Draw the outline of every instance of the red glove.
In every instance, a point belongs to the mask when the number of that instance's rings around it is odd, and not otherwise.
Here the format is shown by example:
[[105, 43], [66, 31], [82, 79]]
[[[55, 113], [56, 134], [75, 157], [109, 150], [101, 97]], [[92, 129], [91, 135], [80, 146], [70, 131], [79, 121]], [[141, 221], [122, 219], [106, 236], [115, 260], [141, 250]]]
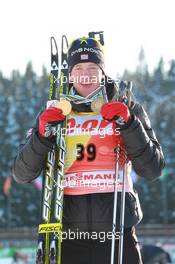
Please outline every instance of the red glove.
[[102, 106], [101, 110], [101, 114], [103, 117], [105, 119], [109, 121], [115, 120], [118, 125], [123, 125], [127, 123], [129, 121], [130, 117], [130, 113], [128, 107], [124, 103], [116, 101], [112, 101], [112, 102], [107, 103]]
[[54, 107], [51, 107], [43, 111], [39, 117], [39, 134], [43, 137], [48, 137], [53, 135], [53, 127], [55, 127], [61, 121], [65, 119], [65, 115], [62, 114], [62, 110], [58, 108]]

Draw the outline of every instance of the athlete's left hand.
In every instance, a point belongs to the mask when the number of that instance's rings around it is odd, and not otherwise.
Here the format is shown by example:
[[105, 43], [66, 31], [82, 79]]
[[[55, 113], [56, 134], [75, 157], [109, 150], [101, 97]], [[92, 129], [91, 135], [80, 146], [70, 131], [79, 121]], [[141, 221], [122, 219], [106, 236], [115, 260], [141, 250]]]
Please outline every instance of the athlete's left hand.
[[116, 120], [115, 121], [116, 123], [121, 126], [127, 124], [129, 122], [130, 118], [130, 112], [126, 104], [125, 104], [121, 102], [116, 101], [112, 101], [112, 102], [105, 103], [102, 107], [100, 112], [104, 119], [110, 121]]

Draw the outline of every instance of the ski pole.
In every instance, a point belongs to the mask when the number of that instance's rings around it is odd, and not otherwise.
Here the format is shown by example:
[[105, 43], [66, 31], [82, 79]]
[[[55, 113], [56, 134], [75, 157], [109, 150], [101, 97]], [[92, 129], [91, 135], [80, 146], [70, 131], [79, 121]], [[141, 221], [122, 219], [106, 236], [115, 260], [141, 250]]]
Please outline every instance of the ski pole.
[[[120, 215], [119, 232], [119, 238], [118, 257], [118, 263], [116, 264], [122, 264], [123, 256], [123, 251], [124, 231], [124, 226], [125, 206], [125, 188], [126, 190], [125, 181], [126, 175], [127, 157], [125, 149], [123, 148], [124, 163], [123, 166], [122, 184], [121, 201]], [[118, 190], [119, 161], [119, 154], [120, 148], [119, 143], [116, 148], [116, 165], [114, 183], [114, 202], [113, 215], [112, 234], [111, 254], [111, 264], [114, 264], [115, 246], [115, 238], [116, 222], [117, 210]]]
[[115, 170], [114, 187], [114, 200], [113, 215], [112, 232], [112, 236], [111, 253], [111, 264], [114, 264], [115, 245], [115, 237], [116, 223], [117, 207], [118, 190], [118, 182], [119, 166], [119, 154], [120, 148], [119, 144], [118, 144], [115, 150], [116, 152], [116, 165]]
[[124, 233], [124, 226], [125, 208], [125, 197], [126, 191], [125, 193], [126, 185], [125, 183], [126, 179], [126, 171], [127, 161], [127, 157], [126, 152], [124, 147], [123, 149], [124, 163], [122, 179], [122, 186], [121, 201], [120, 218], [120, 229], [119, 231], [120, 235], [119, 240], [118, 257], [118, 264], [122, 264], [123, 256], [123, 251]]

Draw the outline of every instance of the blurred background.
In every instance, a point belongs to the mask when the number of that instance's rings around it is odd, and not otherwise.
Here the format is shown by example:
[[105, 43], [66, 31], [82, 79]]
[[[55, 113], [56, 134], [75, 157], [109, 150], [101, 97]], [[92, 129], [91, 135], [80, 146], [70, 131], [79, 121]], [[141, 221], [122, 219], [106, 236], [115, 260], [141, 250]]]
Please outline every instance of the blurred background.
[[[24, 142], [26, 132], [33, 124], [37, 114], [45, 104], [48, 97], [49, 88], [50, 38], [53, 34], [60, 45], [60, 35], [67, 34], [69, 41], [78, 36], [86, 36], [89, 31], [104, 30], [107, 67], [107, 72], [111, 77], [133, 81], [133, 92], [137, 101], [143, 104], [150, 117], [152, 125], [163, 148], [166, 162], [166, 166], [161, 177], [154, 182], [148, 182], [133, 173], [134, 184], [139, 194], [144, 215], [143, 221], [138, 227], [139, 239], [143, 254], [148, 256], [147, 252], [156, 252], [160, 256], [159, 248], [166, 250], [175, 264], [175, 140], [175, 69], [174, 6], [173, 1], [168, 0], [157, 3], [143, 0], [123, 1], [103, 3], [90, 1], [83, 6], [81, 1], [71, 2], [66, 8], [64, 3], [54, 1], [37, 1], [31, 0], [29, 4], [19, 0], [13, 1], [7, 0], [3, 5], [0, 20], [1, 41], [0, 46], [0, 103], [1, 107], [0, 116], [0, 169], [1, 173], [0, 180], [0, 264], [25, 263], [34, 263], [37, 240], [37, 227], [40, 215], [41, 186], [42, 176], [32, 183], [22, 185], [15, 183], [11, 177], [11, 167], [20, 143]], [[159, 249], [151, 248], [152, 244]]]

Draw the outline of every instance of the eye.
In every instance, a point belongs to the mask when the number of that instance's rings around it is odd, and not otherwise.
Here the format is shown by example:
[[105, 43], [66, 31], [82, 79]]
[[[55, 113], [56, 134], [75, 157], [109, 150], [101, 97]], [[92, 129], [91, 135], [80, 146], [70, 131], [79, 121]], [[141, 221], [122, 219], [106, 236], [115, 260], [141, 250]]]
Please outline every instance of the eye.
[[81, 67], [80, 66], [76, 66], [75, 69], [76, 70], [81, 70]]
[[98, 68], [99, 67], [93, 66], [89, 67], [89, 70], [96, 70], [97, 72]]

